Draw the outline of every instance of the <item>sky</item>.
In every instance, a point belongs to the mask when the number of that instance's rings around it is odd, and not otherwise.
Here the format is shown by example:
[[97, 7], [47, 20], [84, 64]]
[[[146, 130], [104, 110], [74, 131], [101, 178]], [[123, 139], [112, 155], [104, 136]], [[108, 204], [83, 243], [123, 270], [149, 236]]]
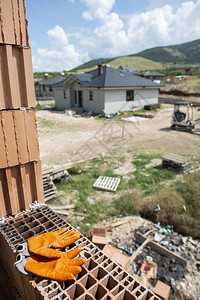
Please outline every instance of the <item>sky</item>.
[[26, 0], [26, 4], [30, 45], [32, 49], [33, 63], [34, 72], [67, 71], [84, 63], [92, 59], [113, 57], [134, 54], [146, 49], [158, 46], [172, 45], [192, 41], [200, 38], [200, 0], [101, 0]]

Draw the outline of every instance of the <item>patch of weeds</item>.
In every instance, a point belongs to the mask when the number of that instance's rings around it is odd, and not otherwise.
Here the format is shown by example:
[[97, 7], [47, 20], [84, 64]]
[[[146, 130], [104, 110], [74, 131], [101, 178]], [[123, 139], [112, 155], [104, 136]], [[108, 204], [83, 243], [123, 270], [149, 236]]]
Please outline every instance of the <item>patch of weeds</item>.
[[55, 110], [55, 104], [53, 103], [49, 103], [51, 104], [37, 104], [35, 108], [35, 110]]
[[[194, 172], [196, 173], [185, 175], [183, 183], [180, 181], [170, 186], [162, 186], [149, 200], [149, 198], [145, 200], [141, 210], [141, 216], [142, 216], [155, 222], [159, 222], [164, 225], [173, 225], [175, 230], [180, 233], [187, 236], [187, 235], [191, 236], [195, 238], [200, 238], [199, 230], [200, 226], [200, 201], [199, 203], [200, 195], [199, 183], [200, 179], [200, 172]], [[159, 204], [161, 210], [155, 213], [155, 208]]]
[[115, 214], [122, 215], [122, 216], [131, 215], [135, 215], [139, 214], [141, 207], [142, 200], [140, 192], [136, 191], [138, 190], [133, 190], [132, 192], [128, 193], [126, 193], [117, 199], [113, 200], [112, 204], [111, 204], [115, 210]]
[[61, 126], [60, 125], [60, 123], [56, 121], [43, 118], [39, 117], [37, 117], [38, 124], [42, 126], [43, 127], [52, 128]]

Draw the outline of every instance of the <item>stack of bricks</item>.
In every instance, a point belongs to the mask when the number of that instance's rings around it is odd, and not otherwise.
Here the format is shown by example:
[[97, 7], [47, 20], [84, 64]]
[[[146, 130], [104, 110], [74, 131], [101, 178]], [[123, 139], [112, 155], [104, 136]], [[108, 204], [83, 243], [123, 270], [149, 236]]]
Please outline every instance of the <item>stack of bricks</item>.
[[15, 261], [15, 253], [18, 245], [34, 235], [50, 231], [57, 230], [64, 226], [69, 230], [75, 229], [47, 206], [30, 211], [21, 212], [14, 216], [10, 216], [4, 223], [0, 225], [0, 258], [6, 262], [6, 270], [11, 274], [11, 278], [22, 299], [29, 299], [33, 300], [48, 299], [56, 300], [63, 299], [71, 299], [86, 300], [103, 299], [109, 300], [114, 299], [121, 300], [125, 299], [155, 300], [161, 299], [145, 287], [118, 264], [111, 259], [101, 250], [89, 240], [80, 234], [80, 238], [76, 242], [70, 246], [68, 250], [78, 246], [82, 248], [81, 256], [85, 257], [86, 261], [82, 268], [82, 272], [74, 276], [76, 279], [64, 282], [60, 282], [32, 275], [25, 275], [16, 270], [13, 265]]
[[36, 121], [35, 106], [35, 99], [33, 77], [31, 50], [29, 44], [26, 14], [25, 0], [2, 0], [0, 4], [0, 217], [9, 214], [14, 214], [19, 210], [28, 208], [33, 201], [44, 202], [42, 180], [41, 163], [39, 155], [39, 150]]

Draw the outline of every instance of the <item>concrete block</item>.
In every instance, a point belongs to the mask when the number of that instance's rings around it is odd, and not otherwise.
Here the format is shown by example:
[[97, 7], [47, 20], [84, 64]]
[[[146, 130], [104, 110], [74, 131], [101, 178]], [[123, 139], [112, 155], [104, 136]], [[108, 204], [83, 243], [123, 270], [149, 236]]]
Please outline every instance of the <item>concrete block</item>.
[[171, 289], [170, 286], [158, 280], [154, 289], [154, 293], [163, 300], [167, 300], [169, 299], [170, 289]]
[[4, 1], [1, 1], [0, 8], [0, 43], [7, 44], [14, 44], [24, 46], [29, 46], [28, 27], [27, 29], [28, 22], [26, 16], [26, 11], [25, 0], [8, 0]]
[[0, 105], [0, 109], [8, 109], [24, 107], [36, 107], [35, 99], [33, 75], [31, 49], [25, 49], [10, 45], [0, 45]]

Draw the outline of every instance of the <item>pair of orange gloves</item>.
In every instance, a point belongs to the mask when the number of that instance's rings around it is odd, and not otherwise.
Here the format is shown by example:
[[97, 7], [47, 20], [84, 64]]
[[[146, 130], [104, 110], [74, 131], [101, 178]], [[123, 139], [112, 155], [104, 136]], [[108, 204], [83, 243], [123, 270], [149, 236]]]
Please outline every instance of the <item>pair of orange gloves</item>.
[[82, 269], [80, 266], [87, 260], [83, 257], [74, 258], [79, 254], [82, 249], [78, 247], [70, 251], [64, 253], [61, 251], [63, 248], [72, 244], [79, 239], [80, 235], [73, 230], [67, 231], [67, 228], [63, 228], [57, 231], [45, 233], [29, 238], [28, 245], [29, 251], [33, 252], [34, 254], [28, 257], [25, 266], [26, 271], [31, 272], [36, 275], [49, 278], [55, 280], [61, 281], [65, 281], [73, 279], [75, 274], [80, 273]]

